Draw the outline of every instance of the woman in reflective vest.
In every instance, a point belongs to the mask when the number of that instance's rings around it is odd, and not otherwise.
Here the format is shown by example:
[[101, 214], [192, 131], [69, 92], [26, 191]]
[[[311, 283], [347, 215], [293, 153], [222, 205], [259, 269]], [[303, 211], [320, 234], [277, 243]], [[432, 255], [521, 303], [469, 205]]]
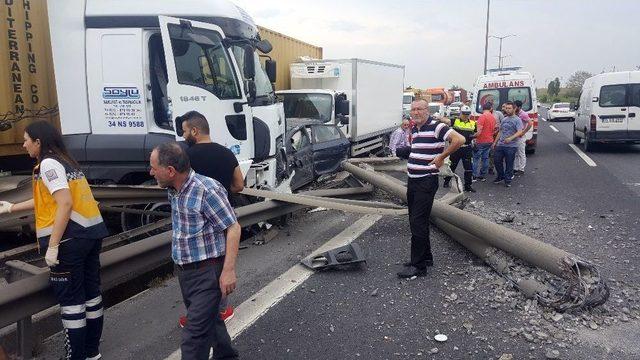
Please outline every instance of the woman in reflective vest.
[[68, 154], [60, 132], [48, 122], [38, 121], [30, 124], [25, 129], [23, 146], [31, 157], [38, 160], [33, 172], [33, 199], [14, 204], [2, 201], [0, 205], [0, 213], [4, 213], [34, 209], [37, 240], [41, 254], [45, 254], [45, 260], [50, 269], [50, 285], [60, 305], [62, 322], [66, 338], [66, 359], [101, 359], [98, 348], [102, 330], [103, 320], [102, 298], [100, 291], [100, 268], [99, 257], [101, 246], [101, 241], [108, 233], [88, 183], [77, 162]]

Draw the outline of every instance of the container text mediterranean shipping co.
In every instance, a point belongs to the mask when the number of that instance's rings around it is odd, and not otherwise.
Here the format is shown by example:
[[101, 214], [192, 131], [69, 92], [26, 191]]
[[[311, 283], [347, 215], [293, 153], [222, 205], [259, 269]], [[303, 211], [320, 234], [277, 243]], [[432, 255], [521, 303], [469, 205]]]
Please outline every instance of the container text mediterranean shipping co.
[[[228, 1], [218, 0], [187, 0], [178, 2], [169, 0], [73, 0], [5, 2], [0, 8], [6, 21], [2, 22], [6, 36], [0, 37], [0, 46], [7, 50], [0, 63], [8, 71], [0, 73], [0, 80], [5, 86], [0, 101], [0, 169], [16, 174], [28, 174], [32, 164], [21, 147], [23, 130], [30, 118], [46, 118], [59, 125], [68, 146], [83, 167], [89, 179], [97, 183], [139, 184], [148, 180], [148, 156], [154, 145], [172, 139], [181, 140], [180, 125], [176, 123], [177, 116], [194, 109], [205, 115], [211, 124], [213, 140], [234, 150], [249, 186], [276, 187], [287, 175], [279, 153], [285, 131], [285, 121], [282, 105], [276, 102], [272, 81], [276, 81], [276, 67], [281, 68], [276, 86], [287, 87], [289, 62], [300, 56], [322, 58], [322, 49], [265, 29], [261, 33], [247, 12]], [[270, 53], [272, 45], [261, 36], [272, 39], [279, 48]], [[265, 59], [263, 52], [279, 60]]]

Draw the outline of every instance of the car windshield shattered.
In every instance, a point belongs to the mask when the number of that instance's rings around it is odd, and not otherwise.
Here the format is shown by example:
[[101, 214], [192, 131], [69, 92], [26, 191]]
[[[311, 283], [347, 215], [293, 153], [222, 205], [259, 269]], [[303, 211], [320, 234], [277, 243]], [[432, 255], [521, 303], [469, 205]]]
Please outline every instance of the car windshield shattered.
[[296, 93], [282, 95], [285, 115], [288, 118], [304, 118], [320, 120], [324, 122], [331, 120], [332, 106], [332, 97], [330, 94]]

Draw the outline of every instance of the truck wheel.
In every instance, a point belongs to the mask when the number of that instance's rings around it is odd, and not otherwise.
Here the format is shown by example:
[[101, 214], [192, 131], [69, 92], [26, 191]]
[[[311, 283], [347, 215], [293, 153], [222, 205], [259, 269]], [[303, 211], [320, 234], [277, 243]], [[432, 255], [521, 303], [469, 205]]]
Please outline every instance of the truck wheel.
[[580, 144], [581, 140], [582, 139], [578, 136], [577, 135], [575, 125], [574, 123], [573, 130], [573, 144], [577, 145]]
[[595, 144], [593, 142], [590, 138], [588, 131], [585, 130], [585, 136], [584, 143], [585, 151], [588, 152], [592, 152], [594, 149]]

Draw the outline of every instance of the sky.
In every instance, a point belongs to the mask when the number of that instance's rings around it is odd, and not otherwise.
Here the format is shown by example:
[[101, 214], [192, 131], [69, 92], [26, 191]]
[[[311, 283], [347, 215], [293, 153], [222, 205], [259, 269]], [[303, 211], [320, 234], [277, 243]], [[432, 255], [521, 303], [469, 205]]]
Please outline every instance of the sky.
[[[232, 0], [253, 17], [257, 24], [323, 48], [324, 58], [359, 58], [405, 65], [405, 85], [419, 88], [459, 86], [470, 89], [478, 75], [483, 72], [487, 0], [452, 0], [448, 1], [426, 0], [281, 0], [275, 1], [253, 0]], [[640, 70], [640, 20], [640, 0], [491, 0], [489, 34], [495, 36], [516, 35], [503, 40], [502, 52], [505, 66], [520, 66], [533, 74], [539, 87], [546, 87], [547, 83], [558, 76], [563, 85], [573, 72], [580, 70], [596, 73], [618, 70]], [[498, 67], [499, 40], [489, 38], [488, 68]]]

